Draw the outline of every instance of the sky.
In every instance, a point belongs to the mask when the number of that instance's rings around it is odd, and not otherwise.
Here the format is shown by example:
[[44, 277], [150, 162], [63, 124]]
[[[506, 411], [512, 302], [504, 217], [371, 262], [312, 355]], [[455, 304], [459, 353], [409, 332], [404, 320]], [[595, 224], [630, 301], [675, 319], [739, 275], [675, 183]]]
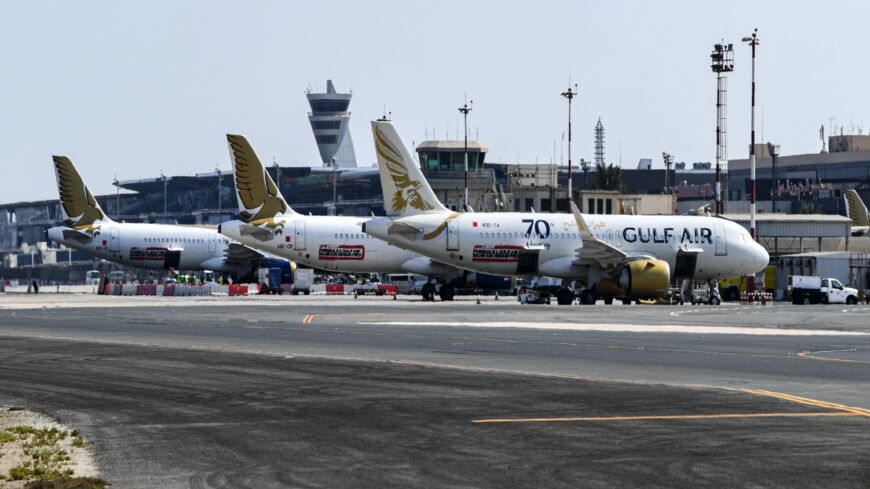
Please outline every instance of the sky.
[[758, 140], [779, 143], [783, 155], [820, 151], [819, 126], [870, 131], [870, 65], [864, 63], [870, 2], [740, 1], [714, 3], [691, 1], [444, 1], [435, 2], [379, 1], [290, 2], [286, 1], [4, 1], [0, 20], [0, 146], [0, 202], [57, 198], [51, 154], [69, 155], [95, 194], [113, 193], [112, 180], [191, 174], [230, 169], [225, 133], [245, 134], [266, 164], [274, 159], [285, 166], [321, 164], [307, 117], [306, 87], [322, 90], [330, 77], [340, 91], [353, 90], [351, 130], [360, 166], [376, 162], [369, 123], [387, 110], [408, 146], [431, 136], [456, 138], [464, 98], [475, 101], [469, 119], [470, 133], [490, 147], [489, 162], [566, 162], [567, 101], [560, 96], [572, 79], [580, 90], [573, 104], [573, 161], [593, 158], [593, 127], [600, 116], [606, 129], [606, 161], [635, 167], [639, 158], [652, 158], [659, 167], [663, 150], [673, 154], [676, 161], [713, 161], [715, 153], [715, 77], [710, 68], [711, 45], [723, 39], [735, 45], [735, 71], [728, 78], [728, 137], [730, 158], [746, 158], [749, 143], [750, 53], [740, 39], [757, 27], [760, 40], [757, 62]]

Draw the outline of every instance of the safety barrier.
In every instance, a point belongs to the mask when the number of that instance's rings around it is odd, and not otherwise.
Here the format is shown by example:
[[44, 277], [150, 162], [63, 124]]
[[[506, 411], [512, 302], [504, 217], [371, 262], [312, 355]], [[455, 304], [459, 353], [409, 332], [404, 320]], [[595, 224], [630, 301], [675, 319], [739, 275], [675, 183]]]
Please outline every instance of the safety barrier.
[[345, 295], [345, 288], [343, 284], [326, 284], [326, 295]]
[[242, 296], [247, 296], [249, 291], [249, 284], [231, 284], [227, 285], [213, 284], [198, 285], [188, 284], [134, 284], [106, 283], [102, 291], [102, 295], [129, 296]]
[[248, 285], [244, 284], [231, 284], [227, 286], [228, 288], [228, 296], [247, 296], [249, 290]]
[[381, 284], [377, 287], [381, 290], [383, 290], [385, 295], [389, 295], [396, 296], [398, 293], [398, 288], [396, 285], [392, 284]]
[[753, 292], [743, 292], [740, 300], [741, 304], [750, 305], [754, 304], [767, 305], [771, 304], [773, 301], [773, 294], [771, 293], [759, 291]]

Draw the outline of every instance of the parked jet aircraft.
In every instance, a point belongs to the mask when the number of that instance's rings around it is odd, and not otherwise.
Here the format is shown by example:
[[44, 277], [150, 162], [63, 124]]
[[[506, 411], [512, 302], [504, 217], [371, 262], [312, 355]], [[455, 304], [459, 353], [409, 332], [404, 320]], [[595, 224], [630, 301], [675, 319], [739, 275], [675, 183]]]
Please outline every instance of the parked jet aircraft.
[[[241, 135], [227, 135], [233, 165], [236, 191], [239, 205], [240, 219], [222, 223], [219, 230], [222, 234], [254, 248], [293, 260], [310, 267], [328, 271], [358, 273], [414, 273], [438, 278], [449, 283], [441, 287], [442, 298], [450, 300], [453, 296], [453, 285], [482, 285], [486, 277], [449, 266], [367, 235], [361, 229], [362, 223], [370, 218], [364, 217], [302, 215], [291, 209], [247, 140]], [[434, 294], [434, 286], [428, 283], [422, 295], [428, 299]]]
[[53, 156], [64, 225], [51, 228], [47, 231], [48, 239], [116, 263], [150, 269], [207, 270], [238, 274], [250, 273], [256, 260], [262, 258], [262, 254], [240, 244], [231, 241], [213, 229], [176, 225], [139, 223], [118, 223], [106, 216], [69, 158], [65, 156]]
[[851, 231], [852, 236], [865, 236], [870, 230], [870, 214], [865, 204], [858, 194], [856, 190], [852, 189], [847, 189], [843, 191], [845, 203], [846, 214], [852, 221]]
[[[438, 200], [391, 122], [381, 120], [372, 123], [387, 216], [368, 220], [362, 228], [366, 233], [441, 262], [469, 270], [493, 274], [527, 276], [542, 275], [583, 282], [585, 287], [581, 294], [581, 303], [594, 303], [597, 297], [630, 299], [659, 297], [666, 292], [673, 277], [708, 280], [753, 274], [768, 266], [769, 254], [738, 224], [721, 218], [686, 216], [581, 215], [574, 205], [574, 214], [515, 213], [455, 213], [445, 208]], [[575, 296], [571, 290], [563, 288], [558, 295], [559, 304], [570, 304]]]

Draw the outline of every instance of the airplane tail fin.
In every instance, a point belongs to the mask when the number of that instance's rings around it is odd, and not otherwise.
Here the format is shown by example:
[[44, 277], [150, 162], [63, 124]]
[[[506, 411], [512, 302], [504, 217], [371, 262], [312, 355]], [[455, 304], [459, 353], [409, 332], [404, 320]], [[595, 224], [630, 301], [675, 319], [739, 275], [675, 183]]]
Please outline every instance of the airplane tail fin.
[[289, 206], [275, 183], [262, 164], [251, 146], [244, 136], [227, 134], [227, 139], [231, 158], [233, 162], [234, 180], [241, 220], [248, 222], [270, 219], [280, 214], [297, 214]]
[[870, 215], [868, 215], [868, 209], [858, 194], [856, 190], [852, 189], [848, 189], [843, 191], [844, 198], [846, 203], [846, 208], [847, 216], [853, 221], [853, 227], [865, 227], [870, 226]]
[[432, 190], [410, 152], [402, 141], [391, 121], [373, 121], [372, 126], [384, 199], [384, 207], [388, 215], [392, 216], [401, 215], [408, 215], [431, 212], [449, 212], [441, 203]]
[[66, 226], [78, 229], [93, 228], [95, 221], [111, 221], [105, 214], [69, 158], [65, 156], [53, 156], [54, 166], [64, 224]]

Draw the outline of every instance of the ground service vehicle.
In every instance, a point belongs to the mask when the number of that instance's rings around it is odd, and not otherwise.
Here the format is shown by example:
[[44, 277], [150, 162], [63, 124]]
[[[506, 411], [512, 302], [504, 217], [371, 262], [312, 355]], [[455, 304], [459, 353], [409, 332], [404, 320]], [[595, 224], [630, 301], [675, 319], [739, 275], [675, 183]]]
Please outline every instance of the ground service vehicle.
[[839, 303], [852, 304], [857, 304], [858, 300], [858, 293], [857, 289], [846, 287], [837, 279], [825, 277], [792, 275], [788, 277], [788, 289], [791, 291], [793, 304]]
[[258, 284], [261, 286], [259, 290], [261, 294], [281, 294], [281, 268], [267, 268], [263, 267], [258, 269]]
[[311, 287], [313, 283], [314, 275], [313, 269], [304, 268], [297, 268], [295, 271], [293, 284], [291, 290], [293, 295], [297, 295], [302, 292], [305, 295], [309, 295]]

